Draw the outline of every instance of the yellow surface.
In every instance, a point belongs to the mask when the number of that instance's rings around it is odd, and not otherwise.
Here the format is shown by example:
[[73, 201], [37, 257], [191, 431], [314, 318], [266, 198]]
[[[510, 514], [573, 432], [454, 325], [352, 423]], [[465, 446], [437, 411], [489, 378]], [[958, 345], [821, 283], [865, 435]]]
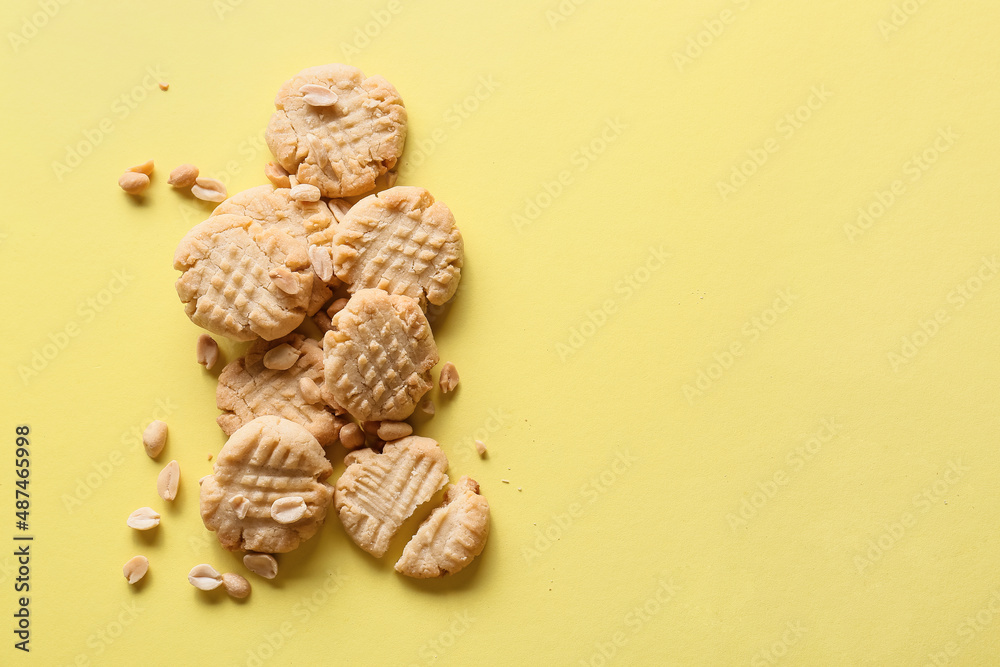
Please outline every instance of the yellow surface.
[[[1000, 59], [997, 2], [715, 0], [711, 2], [354, 2], [271, 5], [263, 2], [69, 2], [18, 0], [4, 3], [4, 192], [0, 270], [6, 287], [0, 333], [5, 361], [0, 408], [7, 453], [0, 468], [0, 598], [3, 664], [351, 664], [708, 664], [996, 664], [1000, 657], [998, 394]], [[484, 554], [470, 570], [444, 581], [413, 582], [391, 571], [405, 538], [379, 563], [351, 545], [335, 519], [299, 551], [283, 558], [276, 582], [253, 579], [254, 594], [243, 604], [192, 590], [184, 575], [197, 562], [242, 569], [200, 525], [196, 483], [225, 439], [215, 424], [214, 378], [194, 364], [195, 329], [176, 300], [171, 257], [178, 239], [209, 210], [166, 186], [168, 169], [187, 160], [228, 181], [231, 192], [261, 183], [269, 155], [261, 137], [279, 84], [302, 67], [345, 61], [393, 81], [410, 111], [410, 133], [399, 183], [425, 186], [453, 209], [467, 243], [467, 265], [453, 309], [434, 323], [443, 358], [457, 362], [463, 386], [419, 432], [442, 441], [455, 473], [478, 478], [493, 508], [493, 533]], [[13, 650], [13, 427], [31, 426], [31, 656]], [[114, 185], [124, 167], [155, 158], [155, 183], [139, 204]], [[170, 423], [170, 444], [159, 466], [137, 448], [137, 432], [155, 415]], [[182, 496], [169, 508], [154, 495], [155, 473], [173, 457], [182, 465]], [[140, 537], [123, 525], [128, 512], [147, 503], [165, 515], [157, 534]], [[140, 551], [153, 563], [144, 587], [127, 587], [120, 565]], [[470, 448], [478, 436], [491, 448], [483, 461]]]

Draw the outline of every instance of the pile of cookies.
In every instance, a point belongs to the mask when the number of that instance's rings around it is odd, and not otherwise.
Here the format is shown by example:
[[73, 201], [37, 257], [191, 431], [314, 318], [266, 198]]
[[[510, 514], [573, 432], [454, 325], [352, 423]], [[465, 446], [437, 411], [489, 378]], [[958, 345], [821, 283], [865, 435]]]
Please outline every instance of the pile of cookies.
[[[395, 170], [406, 139], [407, 115], [397, 90], [381, 76], [366, 77], [355, 67], [335, 64], [304, 69], [280, 87], [265, 138], [277, 160], [264, 171], [271, 183], [240, 192], [220, 203], [208, 219], [189, 230], [177, 247], [173, 265], [182, 273], [175, 286], [190, 320], [210, 333], [237, 341], [253, 341], [245, 356], [228, 364], [220, 373], [217, 391], [218, 423], [229, 438], [216, 459], [213, 473], [199, 482], [202, 520], [226, 549], [247, 551], [245, 563], [252, 572], [273, 577], [277, 566], [271, 554], [290, 552], [318, 532], [332, 505], [349, 537], [374, 557], [383, 557], [404, 521], [448, 483], [448, 461], [437, 441], [416, 435], [407, 420], [417, 408], [434, 411], [425, 395], [433, 385], [431, 371], [440, 359], [425, 309], [446, 303], [456, 293], [463, 264], [463, 240], [450, 210], [423, 188], [395, 186]], [[395, 568], [406, 576], [426, 578], [458, 572], [481, 553], [489, 532], [489, 506], [474, 480], [461, 476], [408, 542]], [[334, 470], [324, 449], [339, 443], [347, 450], [345, 471], [333, 485], [327, 481]], [[214, 338], [205, 334], [198, 341], [198, 361], [210, 369], [220, 355]], [[459, 378], [450, 363], [440, 379], [444, 389], [453, 389]], [[217, 577], [201, 570], [191, 576], [211, 587]], [[322, 344], [308, 334], [317, 328], [323, 333]]]

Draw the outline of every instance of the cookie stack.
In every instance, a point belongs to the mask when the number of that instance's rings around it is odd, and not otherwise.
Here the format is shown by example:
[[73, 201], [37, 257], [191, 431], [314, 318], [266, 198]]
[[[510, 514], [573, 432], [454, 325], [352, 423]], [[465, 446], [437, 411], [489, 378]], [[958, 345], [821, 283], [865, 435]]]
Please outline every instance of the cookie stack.
[[[246, 550], [253, 555], [289, 552], [318, 531], [332, 502], [347, 533], [364, 550], [380, 558], [403, 523], [448, 482], [446, 456], [436, 441], [415, 435], [406, 421], [432, 386], [431, 370], [440, 359], [425, 309], [444, 304], [456, 293], [463, 263], [463, 241], [450, 210], [423, 188], [395, 186], [395, 169], [405, 143], [407, 114], [397, 90], [386, 80], [343, 64], [307, 68], [280, 87], [265, 138], [277, 161], [265, 169], [271, 184], [251, 188], [222, 201], [209, 218], [186, 233], [175, 252], [174, 267], [182, 272], [175, 286], [190, 320], [210, 332], [238, 341], [253, 341], [245, 356], [228, 364], [220, 374], [217, 395], [220, 428], [230, 437], [201, 486], [201, 517], [227, 550]], [[432, 512], [406, 546], [396, 570], [423, 579], [459, 571], [482, 551], [489, 531], [489, 508], [475, 481], [465, 476], [446, 490], [444, 504]], [[333, 472], [323, 448], [339, 442], [347, 449], [346, 470], [332, 487], [326, 480]], [[324, 334], [322, 345], [308, 333], [317, 328]], [[317, 327], [301, 327], [308, 317]]]

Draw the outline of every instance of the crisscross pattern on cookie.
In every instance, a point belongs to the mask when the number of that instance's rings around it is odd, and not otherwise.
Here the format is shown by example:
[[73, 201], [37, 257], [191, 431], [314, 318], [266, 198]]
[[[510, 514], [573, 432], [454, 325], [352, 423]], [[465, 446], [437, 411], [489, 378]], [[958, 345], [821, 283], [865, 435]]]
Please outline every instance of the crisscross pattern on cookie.
[[[407, 115], [397, 90], [379, 75], [367, 78], [357, 68], [336, 64], [307, 68], [283, 85], [275, 100], [276, 112], [272, 115], [265, 137], [269, 146], [283, 168], [295, 175], [300, 182], [318, 186], [325, 197], [340, 197], [359, 195], [374, 189], [376, 179], [393, 167], [401, 154], [405, 140]], [[307, 104], [299, 88], [308, 84], [324, 86], [334, 92], [338, 99], [334, 105], [318, 107]]]
[[440, 360], [429, 325], [417, 302], [409, 297], [390, 295], [380, 290], [363, 290], [352, 296], [346, 307], [332, 318], [337, 329], [327, 332], [324, 340], [326, 387], [335, 401], [359, 420], [401, 420], [409, 416], [422, 396], [431, 388], [430, 369]]
[[336, 484], [335, 506], [346, 531], [360, 547], [379, 558], [383, 555], [400, 526], [410, 517], [417, 507], [431, 498], [447, 481], [447, 458], [433, 439], [411, 436], [387, 445], [381, 455], [369, 450], [361, 450], [348, 455], [345, 459], [348, 467]]
[[[239, 192], [223, 202], [213, 211], [212, 216], [234, 214], [245, 216], [260, 224], [263, 229], [278, 229], [303, 243], [320, 246], [327, 252], [336, 228], [336, 220], [327, 201], [308, 202], [292, 200], [289, 188], [274, 188], [269, 185], [261, 185]], [[307, 310], [308, 315], [314, 315], [333, 294], [328, 285], [319, 280], [311, 266], [304, 270], [313, 276], [312, 289]], [[339, 285], [339, 280], [333, 278], [330, 284]], [[308, 244], [301, 249], [307, 253]]]
[[417, 578], [429, 578], [447, 575], [461, 570], [483, 551], [489, 532], [489, 505], [485, 498], [479, 494], [479, 485], [469, 477], [463, 476], [458, 483], [447, 487], [443, 505], [434, 510], [407, 544], [395, 568], [400, 573]]
[[[227, 436], [257, 417], [267, 415], [279, 416], [302, 425], [324, 446], [335, 443], [340, 428], [346, 421], [335, 416], [336, 406], [329, 405], [333, 398], [324, 392], [324, 401], [311, 403], [302, 395], [301, 380], [305, 378], [322, 388], [324, 382], [322, 349], [318, 343], [299, 334], [293, 334], [271, 342], [258, 341], [253, 344], [245, 357], [233, 361], [222, 370], [216, 392], [217, 407], [225, 412], [216, 419]], [[293, 366], [285, 370], [268, 369], [263, 363], [263, 357], [269, 350], [283, 344], [288, 344], [302, 354]]]
[[376, 288], [417, 299], [423, 307], [428, 302], [437, 305], [445, 303], [457, 290], [464, 258], [463, 241], [450, 210], [443, 204], [437, 201], [423, 188], [398, 186], [365, 198], [349, 211], [334, 237], [334, 267], [337, 277], [349, 285], [352, 292], [368, 288]]
[[[300, 541], [312, 536], [323, 522], [332, 494], [332, 486], [319, 481], [333, 471], [318, 442], [301, 426], [274, 416], [257, 418], [234, 433], [220, 453], [214, 468], [214, 474], [203, 481], [201, 492], [201, 511], [206, 527], [217, 532], [221, 544], [229, 550], [239, 548], [270, 553], [286, 552], [297, 547]], [[305, 515], [293, 524], [280, 524], [271, 517], [271, 507], [275, 500], [294, 496], [302, 498], [307, 508]], [[246, 514], [240, 517], [235, 500], [241, 497], [247, 500]]]
[[[175, 267], [184, 272], [175, 285], [190, 320], [208, 330], [238, 340], [251, 340], [257, 337], [272, 339], [285, 335], [295, 328], [304, 318], [311, 293], [312, 275], [307, 272], [308, 262], [297, 242], [280, 230], [265, 230], [245, 216], [223, 215], [208, 219], [193, 228], [182, 240], [175, 255]], [[269, 272], [279, 267], [289, 270], [300, 288], [295, 294], [289, 294], [279, 289], [271, 280]]]

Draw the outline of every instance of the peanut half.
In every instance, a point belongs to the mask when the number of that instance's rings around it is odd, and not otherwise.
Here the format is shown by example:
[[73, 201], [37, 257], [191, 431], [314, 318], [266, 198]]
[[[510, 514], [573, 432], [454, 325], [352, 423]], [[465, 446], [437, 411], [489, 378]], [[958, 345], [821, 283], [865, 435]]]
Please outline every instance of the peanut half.
[[255, 553], [247, 553], [243, 559], [244, 566], [251, 572], [267, 579], [273, 579], [277, 575], [278, 567], [276, 559], [269, 554]]
[[298, 496], [287, 496], [275, 500], [271, 507], [270, 512], [272, 518], [279, 523], [286, 524], [294, 523], [304, 517], [307, 511], [307, 507], [303, 498]]
[[318, 202], [321, 196], [321, 191], [316, 186], [309, 184], [299, 184], [291, 188], [290, 198], [293, 200], [303, 202]]
[[168, 501], [172, 501], [176, 498], [180, 477], [180, 469], [177, 460], [171, 460], [158, 475], [157, 484], [157, 492], [161, 498]]
[[142, 555], [136, 555], [125, 563], [123, 569], [123, 573], [129, 584], [134, 584], [141, 580], [148, 571], [149, 563], [147, 558]]
[[161, 453], [164, 448], [166, 441], [168, 429], [166, 423], [160, 420], [155, 420], [146, 427], [143, 433], [143, 443], [148, 456], [155, 459]]
[[263, 365], [267, 368], [273, 370], [286, 370], [292, 367], [296, 363], [300, 356], [299, 352], [293, 347], [285, 343], [269, 350], [263, 357]]
[[214, 590], [223, 584], [222, 575], [209, 564], [199, 564], [192, 568], [188, 575], [188, 579], [189, 583], [200, 590], [207, 591]]
[[446, 362], [442, 368], [439, 379], [440, 388], [443, 393], [448, 393], [454, 390], [459, 385], [459, 377], [457, 369], [452, 362]]
[[148, 507], [142, 507], [132, 512], [126, 520], [126, 524], [131, 528], [138, 530], [149, 530], [159, 525], [160, 521], [160, 514]]
[[338, 96], [328, 88], [320, 85], [312, 84], [307, 84], [299, 87], [299, 93], [303, 95], [304, 101], [311, 106], [320, 107], [326, 107], [335, 105], [338, 100]]
[[196, 350], [197, 362], [202, 365], [208, 370], [211, 370], [217, 361], [219, 354], [219, 348], [217, 343], [212, 337], [207, 334], [201, 334], [197, 341]]
[[227, 190], [225, 185], [220, 181], [216, 179], [204, 177], [197, 177], [191, 191], [196, 198], [211, 202], [223, 202], [227, 197]]

